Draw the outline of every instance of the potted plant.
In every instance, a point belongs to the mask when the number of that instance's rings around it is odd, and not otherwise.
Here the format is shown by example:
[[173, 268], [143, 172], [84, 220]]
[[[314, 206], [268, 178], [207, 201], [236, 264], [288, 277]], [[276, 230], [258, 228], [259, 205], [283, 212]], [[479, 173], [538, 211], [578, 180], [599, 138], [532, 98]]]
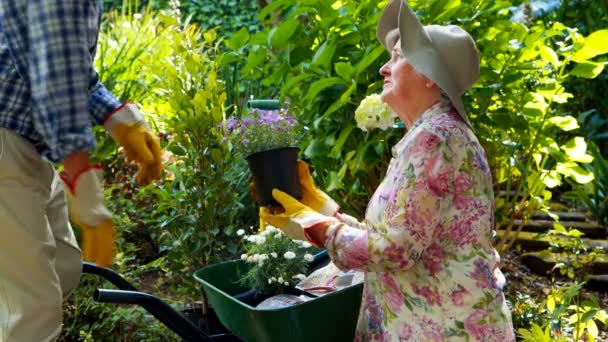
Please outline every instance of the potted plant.
[[253, 107], [248, 115], [240, 119], [232, 117], [225, 121], [224, 126], [227, 138], [235, 147], [239, 153], [245, 156], [252, 174], [258, 202], [263, 206], [280, 206], [272, 197], [272, 189], [277, 188], [296, 198], [302, 198], [297, 173], [297, 163], [299, 150], [297, 146], [298, 132], [298, 123], [294, 116], [283, 110], [264, 110]]

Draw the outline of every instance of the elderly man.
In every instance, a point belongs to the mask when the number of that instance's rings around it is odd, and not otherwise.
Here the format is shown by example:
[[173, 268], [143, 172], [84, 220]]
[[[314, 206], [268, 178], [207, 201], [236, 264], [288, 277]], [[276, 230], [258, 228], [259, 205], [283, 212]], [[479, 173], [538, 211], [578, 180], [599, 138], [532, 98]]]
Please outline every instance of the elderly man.
[[[34, 342], [55, 340], [60, 333], [62, 324], [62, 300], [78, 285], [81, 269], [81, 253], [68, 220], [66, 193], [69, 201], [71, 218], [83, 229], [83, 258], [103, 266], [111, 265], [114, 244], [112, 216], [104, 204], [101, 167], [90, 164], [88, 152], [95, 148], [93, 126], [102, 123], [111, 135], [139, 165], [137, 179], [140, 184], [146, 184], [159, 177], [162, 169], [160, 144], [156, 136], [149, 130], [136, 106], [131, 103], [121, 104], [100, 82], [93, 65], [102, 8], [101, 1], [55, 0], [0, 0], [0, 232], [0, 341]], [[53, 162], [65, 165], [61, 177], [54, 171]]]

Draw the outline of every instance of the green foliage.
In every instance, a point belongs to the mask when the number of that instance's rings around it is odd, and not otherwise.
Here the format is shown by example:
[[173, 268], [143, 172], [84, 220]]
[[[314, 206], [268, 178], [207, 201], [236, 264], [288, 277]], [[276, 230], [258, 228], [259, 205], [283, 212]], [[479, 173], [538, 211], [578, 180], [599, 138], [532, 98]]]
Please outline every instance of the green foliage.
[[[551, 290], [540, 305], [525, 297], [523, 303], [516, 303], [513, 310], [516, 326], [520, 327], [519, 332], [524, 341], [580, 341], [584, 336], [586, 341], [595, 341], [599, 334], [597, 323], [605, 325], [608, 323], [608, 316], [605, 309], [601, 308], [597, 298], [592, 294], [585, 293], [583, 286], [590, 274], [589, 269], [594, 258], [605, 254], [601, 249], [592, 250], [582, 239], [582, 233], [575, 229], [568, 229], [561, 224], [555, 223], [553, 229], [549, 231], [547, 235], [557, 237], [551, 244], [550, 251], [564, 252], [567, 256], [556, 264], [552, 271], [552, 283]], [[556, 277], [557, 275], [566, 276], [574, 282], [562, 286], [556, 286]], [[521, 321], [523, 315], [534, 318], [529, 325]], [[517, 326], [518, 322], [523, 324]]]
[[602, 248], [592, 248], [582, 239], [583, 233], [576, 229], [572, 228], [567, 228], [558, 223], [554, 223], [553, 228], [547, 232], [548, 236], [554, 237], [550, 243], [549, 252], [563, 253], [564, 257], [560, 262], [555, 265], [553, 271], [558, 271], [562, 276], [565, 275], [571, 279], [585, 279], [591, 272], [590, 268], [595, 260], [605, 254]]
[[594, 159], [592, 164], [584, 165], [588, 170], [593, 173], [594, 177], [593, 181], [583, 186], [574, 187], [567, 197], [583, 203], [583, 204], [600, 224], [608, 226], [608, 160], [604, 159], [597, 147], [593, 144], [591, 151]]
[[255, 0], [218, 0], [214, 1], [196, 0], [181, 0], [181, 6], [185, 16], [191, 16], [192, 20], [205, 29], [215, 29], [222, 36], [228, 37], [242, 28], [246, 28], [248, 31], [253, 32], [260, 30], [261, 26], [257, 16], [258, 7]]

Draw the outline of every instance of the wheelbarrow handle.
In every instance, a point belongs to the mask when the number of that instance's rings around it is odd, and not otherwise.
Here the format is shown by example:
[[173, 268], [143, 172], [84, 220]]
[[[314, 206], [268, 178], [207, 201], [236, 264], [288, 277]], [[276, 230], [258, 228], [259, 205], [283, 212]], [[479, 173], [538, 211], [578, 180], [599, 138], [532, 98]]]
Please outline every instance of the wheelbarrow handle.
[[82, 267], [83, 273], [93, 274], [98, 275], [112, 283], [113, 285], [122, 290], [133, 291], [137, 291], [137, 288], [130, 283], [116, 272], [109, 268], [97, 266], [96, 264], [82, 261]]
[[208, 341], [209, 337], [202, 331], [180, 313], [174, 309], [168, 304], [157, 297], [146, 293], [135, 291], [97, 289], [94, 293], [93, 297], [96, 302], [122, 304], [135, 304], [141, 306], [170, 329], [187, 341]]

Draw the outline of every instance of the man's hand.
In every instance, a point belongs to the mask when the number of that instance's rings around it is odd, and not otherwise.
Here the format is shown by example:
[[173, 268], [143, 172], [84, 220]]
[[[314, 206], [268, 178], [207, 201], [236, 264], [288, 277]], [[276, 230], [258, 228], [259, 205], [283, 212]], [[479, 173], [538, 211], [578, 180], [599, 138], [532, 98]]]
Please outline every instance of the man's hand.
[[104, 124], [105, 128], [117, 143], [123, 147], [129, 159], [135, 161], [138, 165], [138, 172], [136, 176], [136, 182], [140, 185], [146, 185], [161, 177], [162, 169], [161, 150], [159, 138], [152, 132], [144, 121], [143, 116], [135, 104], [130, 103], [126, 103], [110, 115]]
[[[114, 254], [114, 232], [111, 213], [104, 205], [104, 198], [102, 180], [103, 179], [101, 166], [89, 166], [79, 171], [75, 174], [68, 174], [67, 170], [60, 175], [65, 185], [70, 209], [70, 216], [75, 223], [81, 227], [83, 238], [82, 244], [83, 254], [83, 260], [93, 262], [102, 267], [107, 267], [111, 265]], [[72, 166], [69, 166], [70, 171], [73, 171]]]

